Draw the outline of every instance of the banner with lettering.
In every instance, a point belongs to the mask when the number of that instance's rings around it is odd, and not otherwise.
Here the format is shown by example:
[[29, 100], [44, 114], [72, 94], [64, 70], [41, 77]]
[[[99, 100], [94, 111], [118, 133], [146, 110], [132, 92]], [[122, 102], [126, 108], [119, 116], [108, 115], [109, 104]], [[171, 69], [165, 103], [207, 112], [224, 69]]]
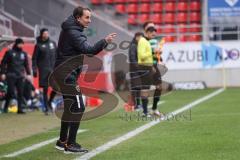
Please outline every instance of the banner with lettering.
[[163, 62], [166, 64], [169, 69], [198, 69], [221, 68], [223, 67], [228, 68], [236, 68], [240, 67], [240, 41], [229, 41], [225, 42], [203, 43], [202, 42], [176, 43], [166, 43], [163, 48], [162, 59], [163, 57]]
[[208, 16], [212, 18], [215, 17], [221, 17], [219, 18], [228, 17], [239, 17], [240, 15], [240, 0], [208, 0]]

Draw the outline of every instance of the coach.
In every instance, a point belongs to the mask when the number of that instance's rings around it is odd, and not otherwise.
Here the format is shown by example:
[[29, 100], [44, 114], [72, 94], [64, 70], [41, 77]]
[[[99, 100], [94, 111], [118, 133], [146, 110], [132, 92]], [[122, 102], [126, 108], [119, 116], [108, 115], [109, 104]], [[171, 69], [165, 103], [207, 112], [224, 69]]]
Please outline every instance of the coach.
[[[80, 7], [75, 8], [72, 15], [67, 18], [62, 24], [62, 30], [60, 34], [57, 53], [56, 58], [55, 68], [57, 69], [62, 64], [70, 59], [79, 55], [87, 54], [90, 55], [96, 55], [106, 47], [107, 47], [108, 43], [111, 43], [116, 35], [115, 33], [109, 34], [106, 38], [102, 39], [92, 46], [87, 41], [87, 36], [83, 33], [84, 29], [88, 27], [91, 21], [91, 9]], [[77, 133], [80, 123], [81, 118], [83, 114], [76, 114], [80, 112], [83, 113], [85, 109], [84, 103], [82, 101], [81, 91], [79, 91], [79, 95], [66, 95], [65, 96], [63, 92], [64, 104], [64, 111], [61, 120], [60, 138], [57, 142], [55, 147], [60, 150], [64, 150], [66, 154], [67, 153], [71, 153], [88, 152], [88, 150], [81, 147], [76, 141], [76, 137]], [[78, 89], [77, 80], [81, 72], [80, 68], [83, 64], [83, 59], [79, 63], [79, 68], [71, 72], [69, 76], [66, 77], [66, 83], [75, 86], [78, 91]], [[67, 121], [63, 118], [69, 109], [73, 112], [78, 112], [75, 114], [79, 115], [79, 121]], [[67, 102], [67, 101], [72, 100], [70, 107]]]

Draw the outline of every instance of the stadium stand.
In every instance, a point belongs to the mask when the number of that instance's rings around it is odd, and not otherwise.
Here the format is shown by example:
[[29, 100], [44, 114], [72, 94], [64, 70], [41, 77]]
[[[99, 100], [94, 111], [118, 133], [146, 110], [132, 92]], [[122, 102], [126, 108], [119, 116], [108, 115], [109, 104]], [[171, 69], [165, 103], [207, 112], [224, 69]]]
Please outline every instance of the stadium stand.
[[25, 24], [26, 23], [22, 22], [17, 18], [8, 13], [1, 10], [0, 11], [0, 28], [4, 28], [3, 32], [0, 32], [0, 34], [4, 35], [15, 36], [34, 37], [34, 28]]
[[12, 27], [12, 23], [10, 19], [3, 15], [0, 15], [0, 35], [4, 34], [9, 35], [13, 35]]
[[177, 41], [201, 41], [202, 39], [201, 27], [202, 21], [202, 14], [201, 16], [202, 5], [201, 0], [91, 0], [92, 5], [95, 7], [99, 7], [105, 5], [112, 5], [116, 13], [122, 15], [127, 15], [127, 23], [130, 28], [135, 27], [142, 25], [146, 21], [152, 20], [157, 25], [157, 29], [159, 34], [166, 37], [166, 41], [172, 42]]

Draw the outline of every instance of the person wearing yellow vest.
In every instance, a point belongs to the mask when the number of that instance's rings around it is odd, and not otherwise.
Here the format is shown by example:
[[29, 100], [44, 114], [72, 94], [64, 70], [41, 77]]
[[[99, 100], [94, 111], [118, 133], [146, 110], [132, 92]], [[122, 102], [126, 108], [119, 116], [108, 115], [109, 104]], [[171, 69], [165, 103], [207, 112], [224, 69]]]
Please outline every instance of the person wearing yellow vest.
[[[139, 65], [152, 66], [153, 64], [153, 59], [152, 50], [151, 46], [149, 42], [145, 37], [141, 37], [138, 43], [138, 63]], [[154, 33], [154, 30], [152, 32], [149, 30], [148, 32], [150, 36], [154, 34], [151, 34]], [[155, 29], [151, 27], [150, 29], [151, 29]]]
[[141, 95], [143, 111], [143, 116], [147, 117], [151, 117], [148, 113], [148, 108], [147, 110], [148, 102], [149, 90], [151, 85], [155, 85], [154, 78], [157, 72], [153, 65], [153, 59], [152, 48], [150, 43], [149, 40], [154, 38], [156, 35], [156, 29], [153, 27], [149, 27], [146, 31], [144, 37], [141, 37], [138, 43], [138, 47], [137, 49], [138, 55], [138, 59], [139, 71], [143, 72], [141, 75]]
[[[153, 58], [153, 66], [154, 66], [156, 70], [156, 74], [154, 76], [155, 82], [158, 82], [156, 83], [155, 84], [156, 88], [154, 92], [153, 98], [153, 102], [152, 106], [151, 115], [155, 115], [158, 116], [163, 117], [163, 114], [158, 111], [158, 109], [157, 105], [161, 98], [162, 90], [162, 82], [161, 78], [162, 76], [158, 67], [159, 64], [164, 65], [162, 62], [161, 53], [163, 45], [165, 42], [164, 38], [163, 37], [160, 41], [154, 37], [155, 38], [150, 39], [149, 42], [151, 46], [152, 50]], [[144, 33], [145, 32], [146, 34], [146, 30], [150, 27], [154, 27], [155, 29], [155, 25], [152, 21], [148, 21], [143, 24]]]

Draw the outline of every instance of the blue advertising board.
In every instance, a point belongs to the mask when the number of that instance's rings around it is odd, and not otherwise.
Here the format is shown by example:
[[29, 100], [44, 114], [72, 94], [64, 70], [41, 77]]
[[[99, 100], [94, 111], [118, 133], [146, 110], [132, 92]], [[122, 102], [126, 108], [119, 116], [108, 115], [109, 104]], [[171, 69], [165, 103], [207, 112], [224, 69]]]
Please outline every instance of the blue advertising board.
[[240, 0], [208, 0], [208, 14], [209, 18], [220, 17], [240, 17]]

